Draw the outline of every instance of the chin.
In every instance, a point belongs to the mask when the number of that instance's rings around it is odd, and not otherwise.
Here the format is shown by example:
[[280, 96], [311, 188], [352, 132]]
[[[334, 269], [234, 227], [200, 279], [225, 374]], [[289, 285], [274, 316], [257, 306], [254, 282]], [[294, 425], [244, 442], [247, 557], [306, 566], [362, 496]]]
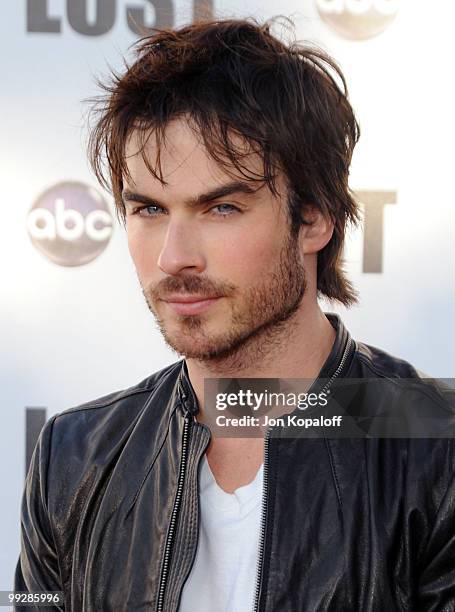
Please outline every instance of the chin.
[[211, 355], [218, 352], [222, 346], [214, 340], [210, 340], [198, 338], [197, 335], [190, 336], [189, 334], [178, 334], [174, 335], [165, 335], [164, 338], [169, 347], [178, 354], [186, 358], [198, 359], [201, 360], [210, 359]]
[[228, 356], [232, 350], [232, 338], [217, 337], [215, 333], [210, 334], [193, 323], [184, 330], [162, 330], [166, 344], [174, 351], [183, 357], [188, 358], [205, 361], [211, 360]]

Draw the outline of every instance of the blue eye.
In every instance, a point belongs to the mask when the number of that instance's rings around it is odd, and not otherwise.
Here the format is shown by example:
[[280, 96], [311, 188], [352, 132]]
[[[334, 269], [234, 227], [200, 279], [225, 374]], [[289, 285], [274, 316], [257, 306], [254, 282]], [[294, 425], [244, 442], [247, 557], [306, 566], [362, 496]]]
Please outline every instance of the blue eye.
[[[140, 206], [132, 210], [132, 214], [148, 218], [158, 216], [162, 214], [166, 214], [166, 210], [158, 205], [148, 205], [144, 206]], [[226, 217], [241, 211], [237, 206], [227, 203], [221, 203], [210, 208], [209, 212], [219, 217]]]
[[217, 216], [228, 216], [234, 212], [239, 211], [239, 209], [235, 206], [231, 204], [224, 203], [214, 206], [211, 210], [219, 209], [219, 215]]
[[[157, 216], [158, 213], [163, 210], [160, 206], [156, 205], [147, 205], [149, 206], [144, 206], [136, 208], [133, 212], [133, 214], [138, 214], [141, 216], [146, 216], [148, 217], [153, 216]], [[144, 215], [140, 213], [145, 210], [149, 213]]]

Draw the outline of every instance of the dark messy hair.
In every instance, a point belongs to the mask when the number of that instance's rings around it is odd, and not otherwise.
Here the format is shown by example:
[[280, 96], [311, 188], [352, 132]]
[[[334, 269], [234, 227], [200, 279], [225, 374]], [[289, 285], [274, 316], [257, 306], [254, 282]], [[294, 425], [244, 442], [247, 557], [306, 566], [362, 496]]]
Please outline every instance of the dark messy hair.
[[[348, 99], [345, 79], [335, 61], [320, 49], [294, 41], [286, 45], [270, 32], [271, 21], [261, 25], [251, 20], [233, 19], [203, 21], [178, 29], [161, 29], [137, 42], [135, 60], [122, 75], [114, 74], [110, 83], [102, 85], [105, 94], [96, 100], [91, 117], [96, 119], [89, 136], [89, 160], [100, 183], [112, 191], [119, 219], [124, 222], [126, 213], [122, 198], [123, 178], [129, 176], [125, 158], [125, 146], [133, 130], [140, 136], [140, 150], [150, 172], [165, 185], [159, 158], [169, 120], [185, 115], [200, 137], [212, 159], [252, 181], [265, 182], [276, 196], [276, 171], [282, 171], [286, 180], [291, 231], [296, 235], [301, 225], [305, 223], [305, 206], [313, 205], [334, 223], [334, 233], [328, 244], [318, 253], [317, 288], [320, 295], [348, 306], [357, 301], [357, 293], [343, 271], [343, 247], [347, 225], [359, 222], [359, 210], [348, 185], [349, 168], [354, 147], [359, 137], [359, 127]], [[239, 135], [263, 160], [263, 174], [256, 174], [249, 170], [245, 146], [239, 146]], [[144, 154], [144, 146], [153, 132], [157, 145], [157, 158], [153, 166]]]

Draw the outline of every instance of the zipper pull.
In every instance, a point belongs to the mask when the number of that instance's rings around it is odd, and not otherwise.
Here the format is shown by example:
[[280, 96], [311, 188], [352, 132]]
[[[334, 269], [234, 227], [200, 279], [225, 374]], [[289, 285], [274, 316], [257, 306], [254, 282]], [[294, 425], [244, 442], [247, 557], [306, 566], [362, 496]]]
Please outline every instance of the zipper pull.
[[195, 421], [197, 420], [193, 410], [192, 409], [192, 405], [183, 389], [179, 387], [180, 402], [182, 406], [184, 413], [184, 417], [188, 422], [192, 420]]

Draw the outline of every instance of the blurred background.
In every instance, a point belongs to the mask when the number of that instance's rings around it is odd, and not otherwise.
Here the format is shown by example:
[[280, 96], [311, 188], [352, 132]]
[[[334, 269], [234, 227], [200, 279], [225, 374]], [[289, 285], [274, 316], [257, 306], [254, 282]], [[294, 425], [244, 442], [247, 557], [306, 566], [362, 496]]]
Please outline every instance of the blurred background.
[[[133, 384], [179, 358], [167, 349], [145, 304], [127, 249], [124, 231], [115, 218], [112, 200], [96, 183], [87, 166], [85, 149], [87, 104], [82, 101], [99, 93], [95, 80], [108, 74], [110, 67], [121, 69], [123, 56], [132, 57], [129, 48], [137, 37], [138, 26], [180, 26], [192, 21], [203, 5], [178, 0], [22, 0], [0, 6], [1, 89], [0, 166], [2, 192], [0, 318], [2, 411], [1, 418], [0, 590], [10, 590], [20, 545], [20, 503], [28, 459], [43, 421], [57, 412]], [[391, 0], [304, 0], [260, 1], [220, 0], [216, 4], [204, 3], [204, 9], [219, 17], [252, 16], [261, 20], [281, 13], [295, 22], [297, 38], [312, 41], [333, 54], [344, 72], [362, 133], [352, 165], [351, 186], [363, 204], [365, 226], [350, 234], [345, 253], [347, 270], [361, 295], [360, 305], [348, 310], [323, 304], [325, 310], [339, 312], [354, 337], [408, 360], [431, 376], [454, 377], [455, 331], [452, 319], [455, 290], [455, 212], [453, 143], [455, 139], [453, 70], [455, 5], [441, 0], [418, 2]]]

